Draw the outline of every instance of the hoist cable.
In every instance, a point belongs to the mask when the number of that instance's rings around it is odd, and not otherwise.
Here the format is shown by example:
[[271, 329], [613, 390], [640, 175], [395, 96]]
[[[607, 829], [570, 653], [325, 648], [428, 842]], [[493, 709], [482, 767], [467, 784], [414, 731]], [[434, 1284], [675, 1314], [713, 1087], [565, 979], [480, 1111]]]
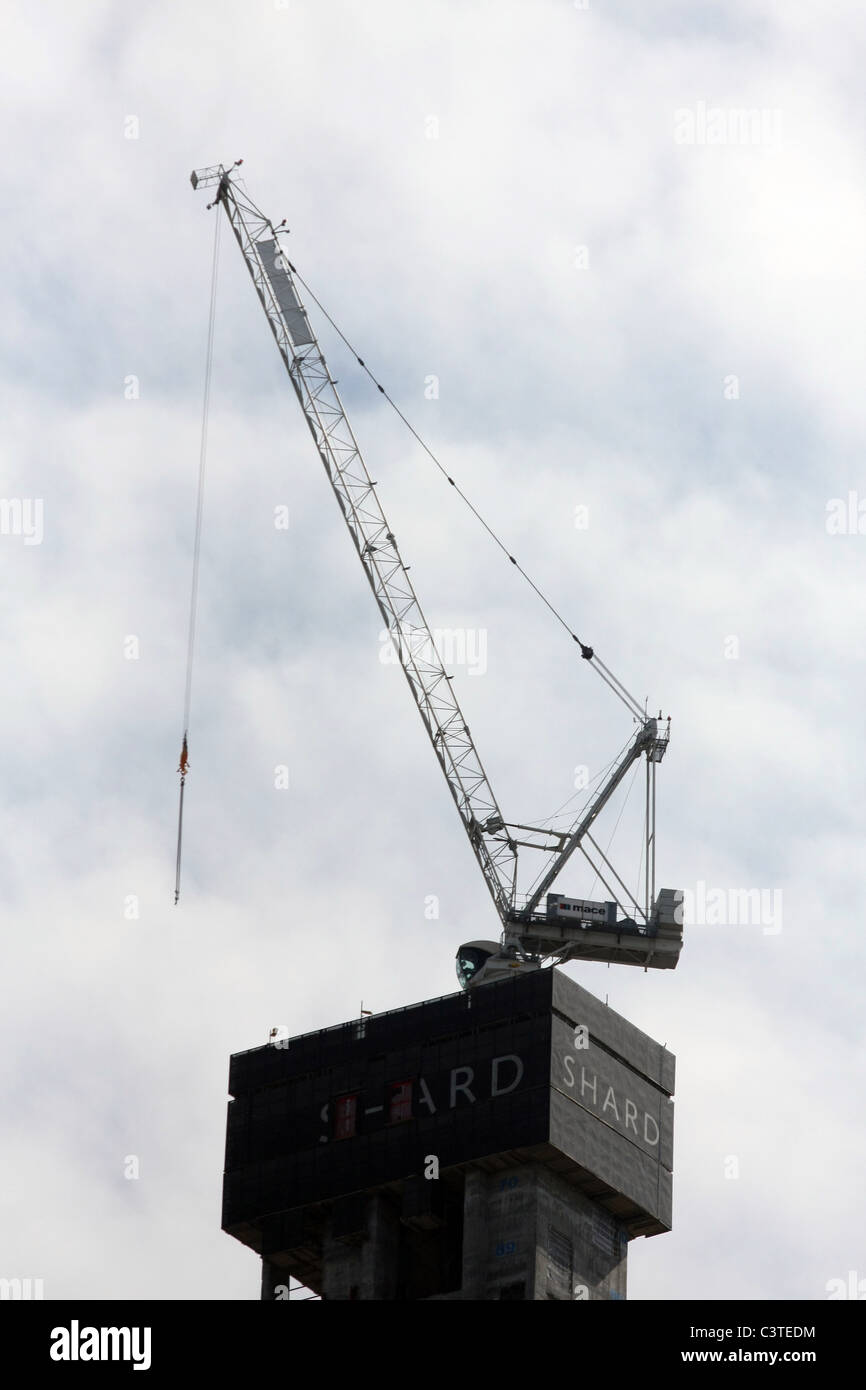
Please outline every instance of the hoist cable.
[[188, 743], [197, 607], [202, 527], [212, 369], [221, 217], [214, 218], [215, 224], [203, 398], [196, 512], [189, 616], [182, 747], [178, 769], [181, 775], [179, 798], [175, 894], [175, 906], [178, 902], [180, 889], [184, 792], [188, 763]]
[[554, 605], [524, 569], [426, 443], [384, 387], [377, 379], [294, 265], [288, 261], [291, 271], [360, 366], [412, 435], [484, 529], [545, 605], [554, 617], [580, 647], [582, 657], [590, 662], [611, 690], [639, 720], [645, 720], [645, 715], [639, 704], [622, 684], [596, 656], [593, 649], [580, 639]]
[[[567, 839], [574, 833], [592, 799], [591, 790], [593, 784], [599, 781], [623, 756], [631, 740], [627, 740], [618, 754], [594, 777], [585, 790], [587, 794], [577, 815], [572, 818], [569, 830], [563, 832], [551, 830], [550, 834], [562, 834]], [[542, 865], [529, 887], [526, 897], [531, 897], [541, 879], [547, 871], [548, 865]], [[560, 806], [561, 811], [581, 793], [576, 793]], [[558, 816], [560, 812], [555, 812], [553, 816]]]
[[[586, 787], [582, 787], [573, 793], [552, 813], [535, 817], [530, 816], [526, 818], [530, 824], [536, 824], [541, 828], [546, 828], [548, 824], [561, 817], [565, 812], [565, 808], [582, 796], [581, 810], [575, 818], [573, 811], [568, 813], [571, 830], [577, 824], [584, 809], [590, 802], [595, 785], [602, 780], [623, 755], [631, 739], [628, 739], [620, 752], [608, 761], [588, 782]], [[569, 832], [551, 831], [557, 834], [561, 833], [568, 834]]]
[[[605, 857], [609, 854], [611, 845], [616, 833], [633, 788], [638, 769], [638, 764], [636, 763], [618, 815], [610, 836], [604, 853]], [[589, 891], [591, 896], [599, 877], [598, 871], [593, 864], [596, 873]]]

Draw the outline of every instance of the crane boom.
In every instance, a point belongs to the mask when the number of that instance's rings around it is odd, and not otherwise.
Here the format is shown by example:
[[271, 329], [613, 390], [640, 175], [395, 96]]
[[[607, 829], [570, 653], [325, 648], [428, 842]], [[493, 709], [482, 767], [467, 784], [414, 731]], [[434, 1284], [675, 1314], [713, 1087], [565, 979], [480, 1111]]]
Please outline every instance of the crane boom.
[[335, 384], [300, 299], [289, 261], [281, 252], [273, 223], [238, 189], [222, 166], [192, 174], [194, 188], [217, 183], [216, 200], [225, 210], [362, 565], [498, 913], [504, 922], [511, 910], [516, 887], [517, 850], [511, 839], [485, 830], [488, 821], [501, 826], [502, 817], [487, 776], [377, 494]]
[[[297, 273], [279, 246], [280, 232], [229, 176], [234, 170], [220, 165], [192, 172], [192, 188], [217, 187], [211, 207], [223, 206], [373, 594], [504, 929], [502, 951], [484, 967], [488, 974], [538, 965], [543, 957], [593, 959], [667, 968], [675, 967], [682, 942], [680, 895], [664, 889], [655, 900], [655, 768], [666, 750], [670, 730], [660, 733], [656, 718], [649, 718], [603, 666], [600, 673], [638, 721], [638, 731], [570, 833], [505, 822], [389, 524], [299, 293]], [[645, 906], [641, 909], [589, 831], [630, 767], [643, 755], [647, 761], [646, 865]], [[615, 900], [602, 904], [548, 894], [546, 914], [539, 912], [539, 903], [573, 853], [579, 848]], [[530, 896], [521, 903], [517, 893], [518, 845], [548, 854], [549, 862]], [[491, 953], [487, 942], [474, 942], [457, 958], [462, 984]], [[625, 894], [625, 905], [588, 855], [586, 840]], [[541, 838], [517, 840], [515, 829]], [[580, 643], [582, 656], [592, 660], [594, 651]]]

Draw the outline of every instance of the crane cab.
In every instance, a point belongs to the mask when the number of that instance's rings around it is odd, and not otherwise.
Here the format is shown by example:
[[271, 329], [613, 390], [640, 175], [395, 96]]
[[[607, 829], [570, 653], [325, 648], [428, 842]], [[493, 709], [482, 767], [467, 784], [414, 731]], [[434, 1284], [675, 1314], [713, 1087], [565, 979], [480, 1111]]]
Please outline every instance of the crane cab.
[[456, 954], [456, 972], [461, 989], [467, 991], [478, 984], [495, 982], [512, 976], [515, 971], [525, 971], [540, 968], [540, 963], [522, 960], [496, 942], [487, 940], [478, 940], [463, 944]]

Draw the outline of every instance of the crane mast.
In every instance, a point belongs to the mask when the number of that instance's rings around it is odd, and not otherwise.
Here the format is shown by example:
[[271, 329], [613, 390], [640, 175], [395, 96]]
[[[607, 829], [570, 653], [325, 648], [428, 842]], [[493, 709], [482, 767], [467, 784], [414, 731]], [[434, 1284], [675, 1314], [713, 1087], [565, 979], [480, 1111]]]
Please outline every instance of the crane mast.
[[[539, 962], [542, 957], [595, 959], [668, 968], [675, 966], [682, 940], [673, 890], [665, 890], [655, 899], [655, 767], [664, 755], [669, 734], [627, 697], [639, 730], [570, 833], [505, 822], [389, 524], [301, 298], [293, 268], [279, 245], [279, 231], [230, 176], [234, 169], [219, 165], [192, 172], [192, 188], [216, 187], [212, 206], [223, 206], [378, 607], [503, 926], [503, 951], [513, 960]], [[646, 881], [642, 908], [589, 834], [593, 823], [630, 768], [643, 755], [647, 761]], [[564, 905], [583, 901], [563, 899], [539, 911], [540, 901], [572, 854], [579, 848], [613, 897], [604, 926], [587, 914], [597, 905], [585, 904], [565, 921]], [[518, 846], [544, 852], [551, 860], [529, 897], [518, 898]], [[587, 841], [619, 886], [615, 891], [586, 848]], [[533, 836], [522, 840], [515, 831]]]

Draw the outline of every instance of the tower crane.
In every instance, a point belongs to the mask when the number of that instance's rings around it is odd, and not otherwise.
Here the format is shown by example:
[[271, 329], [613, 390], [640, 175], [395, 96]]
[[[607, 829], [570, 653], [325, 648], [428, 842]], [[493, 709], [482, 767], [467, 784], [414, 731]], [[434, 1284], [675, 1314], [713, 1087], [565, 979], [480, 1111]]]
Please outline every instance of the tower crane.
[[[209, 208], [223, 206], [321, 460], [501, 923], [501, 941], [473, 941], [461, 946], [457, 956], [457, 974], [463, 989], [550, 963], [581, 959], [667, 969], [676, 967], [682, 944], [682, 892], [655, 889], [655, 776], [669, 744], [670, 721], [648, 715], [586, 645], [580, 644], [582, 657], [596, 666], [630, 711], [638, 728], [571, 830], [565, 832], [504, 819], [431, 632], [304, 305], [296, 271], [280, 247], [278, 227], [252, 202], [234, 174], [239, 162], [192, 171], [192, 188], [216, 190]], [[594, 823], [629, 771], [642, 758], [646, 765], [646, 807], [643, 884], [637, 892], [628, 888], [592, 835]], [[583, 854], [610, 895], [605, 902], [588, 901], [549, 892], [574, 852]], [[542, 856], [542, 869], [529, 893], [519, 893], [518, 868], [519, 850]]]

